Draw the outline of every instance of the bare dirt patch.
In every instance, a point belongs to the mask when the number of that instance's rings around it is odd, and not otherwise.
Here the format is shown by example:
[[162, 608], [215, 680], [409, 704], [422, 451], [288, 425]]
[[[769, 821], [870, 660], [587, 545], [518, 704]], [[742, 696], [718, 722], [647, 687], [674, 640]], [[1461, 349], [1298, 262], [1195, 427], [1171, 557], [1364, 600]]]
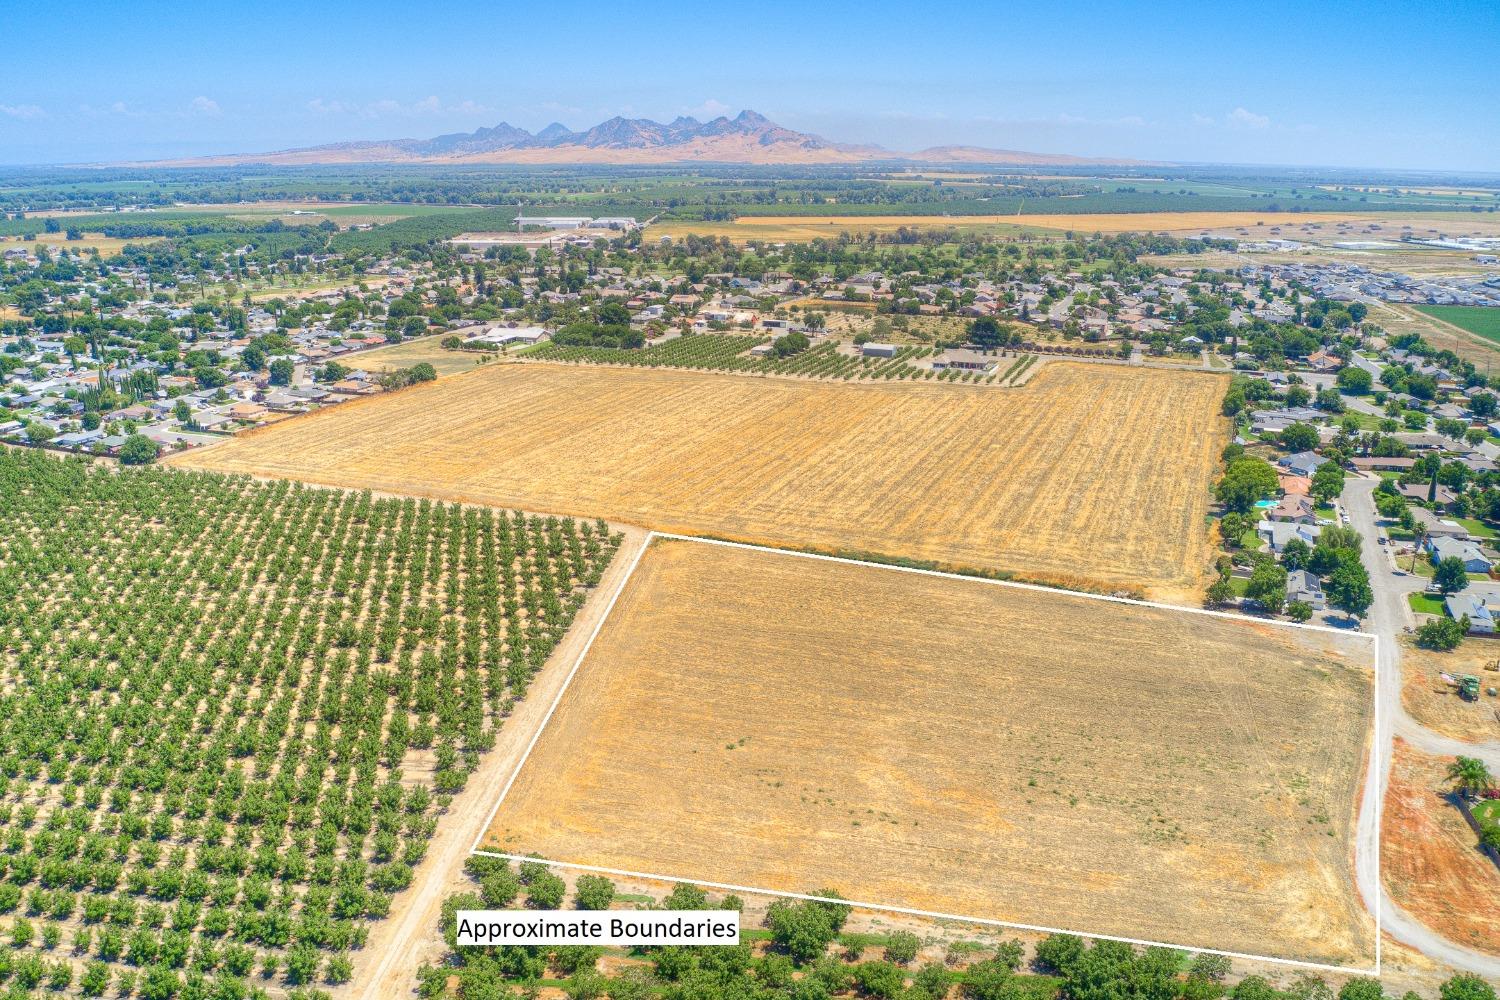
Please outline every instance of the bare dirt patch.
[[438, 382], [318, 412], [172, 459], [177, 464], [605, 518], [671, 531], [833, 551], [857, 551], [1008, 572], [1070, 585], [1143, 589], [1157, 595], [1192, 601], [1203, 584], [1210, 558], [1203, 510], [1228, 425], [1217, 411], [1227, 380], [1219, 376], [1077, 364], [1050, 364], [1022, 390], [950, 385], [823, 383], [667, 370], [584, 368], [531, 364], [488, 366]]
[[1486, 953], [1500, 955], [1500, 905], [1500, 870], [1476, 849], [1477, 837], [1457, 809], [1445, 799], [1444, 772], [1448, 759], [1428, 756], [1397, 739], [1382, 828], [1382, 878], [1393, 900], [1414, 917], [1451, 941]]
[[[1485, 669], [1500, 658], [1500, 643], [1472, 638], [1452, 652], [1434, 652], [1405, 642], [1401, 655], [1403, 685], [1402, 700], [1407, 712], [1423, 726], [1447, 737], [1473, 742], [1481, 742], [1500, 739], [1500, 699], [1489, 697], [1484, 691], [1489, 688], [1500, 688], [1500, 672]], [[1480, 678], [1481, 692], [1479, 699], [1473, 702], [1462, 700], [1454, 686], [1440, 679], [1444, 672], [1450, 676], [1473, 675]]]
[[1049, 592], [696, 542], [658, 540], [644, 558], [495, 820], [485, 846], [557, 860], [787, 891], [832, 886], [854, 900], [1362, 967], [1373, 964], [1374, 925], [1357, 900], [1352, 868], [1355, 805], [1372, 711], [1368, 640]]

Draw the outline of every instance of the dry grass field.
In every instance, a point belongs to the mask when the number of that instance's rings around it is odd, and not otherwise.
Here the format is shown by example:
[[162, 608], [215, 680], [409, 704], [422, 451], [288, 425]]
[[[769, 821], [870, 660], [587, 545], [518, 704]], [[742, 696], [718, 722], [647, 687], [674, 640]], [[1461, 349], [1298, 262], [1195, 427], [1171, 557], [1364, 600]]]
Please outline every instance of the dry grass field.
[[1067, 584], [1140, 590], [1185, 601], [1196, 596], [1211, 558], [1203, 510], [1228, 426], [1218, 409], [1227, 380], [1213, 375], [1050, 363], [1024, 389], [928, 384], [845, 384], [659, 369], [619, 369], [503, 364], [312, 414], [171, 459], [179, 464], [619, 520], [662, 530], [835, 551], [860, 551], [1005, 572]]
[[1441, 679], [1442, 674], [1479, 676], [1482, 689], [1500, 688], [1500, 672], [1488, 669], [1500, 656], [1500, 649], [1482, 641], [1464, 643], [1455, 651], [1441, 652], [1424, 649], [1411, 642], [1402, 642], [1401, 656], [1403, 704], [1409, 714], [1423, 726], [1445, 736], [1471, 742], [1500, 740], [1500, 701], [1483, 694], [1475, 702], [1463, 701], [1454, 687]]
[[653, 224], [650, 231], [653, 237], [695, 234], [746, 241], [804, 242], [819, 238], [831, 238], [841, 232], [860, 233], [890, 233], [904, 227], [920, 229], [949, 228], [1003, 235], [1071, 231], [1077, 233], [1166, 232], [1201, 232], [1241, 226], [1251, 230], [1280, 224], [1350, 220], [1348, 213], [1296, 213], [1268, 212], [1157, 212], [1151, 213], [925, 216], [745, 216], [729, 222], [677, 222]]
[[1421, 753], [1403, 741], [1397, 740], [1382, 825], [1382, 879], [1393, 900], [1411, 915], [1455, 943], [1500, 956], [1500, 908], [1486, 903], [1500, 898], [1500, 872], [1476, 847], [1477, 838], [1456, 807], [1446, 801], [1444, 771], [1451, 758], [1438, 758]]
[[468, 352], [448, 350], [441, 347], [440, 342], [445, 335], [439, 334], [428, 337], [403, 341], [398, 344], [354, 353], [338, 359], [342, 364], [372, 372], [386, 372], [424, 362], [431, 364], [440, 377], [468, 371], [476, 367], [481, 354]]
[[484, 847], [563, 861], [787, 891], [833, 887], [852, 900], [1362, 967], [1373, 964], [1373, 923], [1359, 904], [1351, 864], [1353, 822], [1371, 712], [1370, 646], [1360, 639], [1036, 590], [699, 542], [658, 539], [643, 559], [496, 817]]

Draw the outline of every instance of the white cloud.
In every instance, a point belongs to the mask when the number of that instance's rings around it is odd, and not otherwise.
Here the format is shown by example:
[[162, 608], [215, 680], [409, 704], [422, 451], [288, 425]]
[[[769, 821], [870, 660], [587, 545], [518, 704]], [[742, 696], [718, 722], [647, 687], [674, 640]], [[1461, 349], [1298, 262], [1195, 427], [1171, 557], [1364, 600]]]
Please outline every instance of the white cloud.
[[1190, 116], [1192, 124], [1199, 127], [1213, 127], [1216, 123], [1215, 119], [1210, 116], [1194, 113]]
[[363, 104], [319, 97], [309, 100], [305, 106], [310, 113], [322, 115], [347, 115], [370, 119], [489, 115], [495, 110], [468, 98], [456, 103], [446, 103], [434, 94], [410, 103], [406, 103], [389, 98], [374, 101]]
[[712, 118], [727, 114], [732, 109], [730, 105], [713, 98], [709, 98], [696, 108], [690, 110], [690, 114], [695, 117]]
[[0, 116], [8, 117], [23, 120], [30, 120], [45, 117], [45, 112], [39, 106], [27, 104], [21, 105], [12, 105], [0, 103]]
[[306, 106], [309, 111], [318, 114], [340, 114], [349, 113], [352, 109], [341, 101], [335, 100], [325, 100], [320, 97], [308, 101]]
[[189, 105], [190, 113], [201, 116], [218, 117], [222, 115], [222, 111], [217, 102], [205, 96], [200, 95], [194, 98]]
[[1259, 129], [1267, 128], [1272, 123], [1268, 116], [1252, 112], [1242, 107], [1237, 107], [1226, 116], [1228, 123], [1233, 126], [1246, 128]]

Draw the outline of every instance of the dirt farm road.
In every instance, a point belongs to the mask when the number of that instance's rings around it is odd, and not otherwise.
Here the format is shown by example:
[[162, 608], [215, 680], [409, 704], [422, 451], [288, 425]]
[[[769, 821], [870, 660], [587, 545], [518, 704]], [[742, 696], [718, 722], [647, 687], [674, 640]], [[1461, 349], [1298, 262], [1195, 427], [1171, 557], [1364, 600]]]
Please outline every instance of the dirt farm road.
[[1426, 753], [1444, 756], [1465, 755], [1483, 758], [1492, 769], [1500, 770], [1500, 743], [1469, 744], [1432, 733], [1407, 714], [1401, 700], [1402, 683], [1399, 638], [1410, 621], [1406, 595], [1420, 586], [1419, 578], [1394, 576], [1386, 551], [1378, 543], [1377, 517], [1373, 496], [1378, 479], [1346, 478], [1343, 500], [1353, 525], [1362, 535], [1363, 559], [1369, 570], [1374, 598], [1363, 628], [1379, 635], [1378, 671], [1380, 700], [1377, 710], [1379, 729], [1373, 767], [1375, 780], [1366, 781], [1358, 825], [1356, 845], [1356, 877], [1364, 902], [1372, 914], [1378, 910], [1382, 932], [1445, 964], [1490, 978], [1500, 978], [1500, 959], [1450, 942], [1405, 912], [1389, 896], [1380, 878], [1378, 850], [1383, 798], [1393, 761], [1394, 739], [1398, 736]]
[[613, 524], [625, 537], [597, 586], [509, 719], [500, 727], [494, 748], [484, 754], [480, 765], [451, 804], [413, 878], [413, 894], [396, 919], [374, 923], [365, 951], [380, 961], [356, 964], [356, 976], [340, 993], [345, 997], [378, 1000], [412, 995], [419, 966], [439, 960], [444, 947], [436, 931], [444, 900], [453, 892], [474, 844], [485, 828], [494, 805], [577, 660], [585, 648], [646, 542], [646, 530]]

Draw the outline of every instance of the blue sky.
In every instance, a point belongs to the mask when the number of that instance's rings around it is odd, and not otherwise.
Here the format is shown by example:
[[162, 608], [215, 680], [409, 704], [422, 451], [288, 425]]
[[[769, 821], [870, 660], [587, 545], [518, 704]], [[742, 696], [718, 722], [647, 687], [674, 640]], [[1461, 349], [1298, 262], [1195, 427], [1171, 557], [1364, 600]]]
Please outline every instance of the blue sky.
[[67, 4], [0, 0], [0, 163], [59, 163], [261, 151], [343, 140], [427, 136], [506, 121], [535, 130], [554, 120], [579, 129], [616, 114], [662, 119], [754, 109], [789, 127], [906, 150], [947, 143], [1164, 160], [1500, 171], [1500, 2], [1386, 3], [965, 3], [687, 3], [321, 2]]

